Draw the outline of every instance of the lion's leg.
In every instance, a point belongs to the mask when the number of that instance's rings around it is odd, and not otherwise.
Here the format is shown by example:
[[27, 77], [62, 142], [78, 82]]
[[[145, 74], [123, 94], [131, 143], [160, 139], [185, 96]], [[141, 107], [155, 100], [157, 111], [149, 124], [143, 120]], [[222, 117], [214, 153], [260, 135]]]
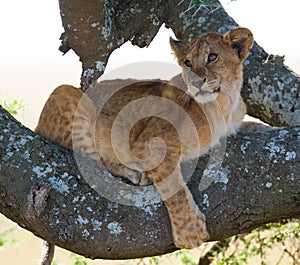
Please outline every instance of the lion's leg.
[[[171, 222], [174, 242], [177, 247], [182, 248], [193, 248], [202, 244], [202, 242], [208, 239], [209, 235], [206, 228], [205, 217], [196, 204], [192, 196], [183, 179], [179, 165], [173, 167], [171, 174], [170, 169], [174, 165], [173, 159], [169, 160], [167, 157], [162, 164], [155, 169], [149, 172], [149, 176], [156, 186], [167, 208]], [[170, 163], [173, 163], [173, 165], [170, 167]]]
[[173, 237], [175, 245], [180, 248], [192, 248], [200, 246], [203, 242], [207, 240], [209, 237], [206, 226], [206, 222], [204, 214], [200, 211], [198, 207], [195, 203], [190, 192], [186, 186], [184, 186], [174, 195], [168, 199], [164, 200], [164, 202], [168, 210], [171, 222], [172, 228]]

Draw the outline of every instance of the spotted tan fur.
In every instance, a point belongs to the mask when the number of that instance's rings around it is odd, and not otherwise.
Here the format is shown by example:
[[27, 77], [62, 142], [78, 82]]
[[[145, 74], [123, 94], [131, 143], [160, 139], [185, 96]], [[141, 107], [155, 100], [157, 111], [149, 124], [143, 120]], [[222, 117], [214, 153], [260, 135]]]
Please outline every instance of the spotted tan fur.
[[[195, 203], [190, 192], [183, 179], [180, 168], [180, 162], [205, 154], [219, 139], [235, 132], [239, 126], [245, 114], [245, 106], [240, 96], [242, 81], [243, 62], [246, 58], [253, 43], [253, 37], [250, 31], [244, 28], [239, 28], [230, 31], [223, 36], [217, 33], [207, 33], [190, 43], [170, 39], [170, 43], [179, 64], [182, 68], [182, 74], [174, 77], [168, 82], [128, 80], [101, 81], [96, 87], [95, 91], [103, 93], [100, 98], [105, 98], [107, 91], [121, 86], [125, 87], [109, 97], [98, 116], [93, 102], [80, 89], [65, 85], [58, 87], [50, 96], [42, 112], [36, 131], [37, 133], [81, 154], [102, 161], [109, 171], [115, 174], [130, 179], [134, 184], [145, 185], [154, 182], [168, 210], [172, 226], [174, 242], [178, 248], [192, 248], [198, 246], [209, 237], [206, 227], [205, 217]], [[158, 108], [165, 107], [164, 112], [168, 114], [173, 124], [155, 115], [143, 118], [131, 128], [128, 140], [130, 151], [124, 149], [124, 139], [123, 130], [117, 130], [114, 135], [114, 145], [118, 147], [119, 156], [122, 160], [118, 159], [112, 143], [113, 124], [116, 117], [129, 103], [149, 96], [161, 97], [166, 100], [141, 105], [137, 110], [129, 113], [128, 119], [134, 117], [140, 113], [154, 113]], [[151, 157], [149, 143], [156, 152], [161, 152], [161, 142], [150, 141], [159, 137], [164, 141], [166, 147], [163, 161], [158, 165], [146, 168], [149, 164], [141, 162]], [[169, 100], [190, 116], [197, 134], [193, 137], [188, 123], [179, 113], [168, 107]]]

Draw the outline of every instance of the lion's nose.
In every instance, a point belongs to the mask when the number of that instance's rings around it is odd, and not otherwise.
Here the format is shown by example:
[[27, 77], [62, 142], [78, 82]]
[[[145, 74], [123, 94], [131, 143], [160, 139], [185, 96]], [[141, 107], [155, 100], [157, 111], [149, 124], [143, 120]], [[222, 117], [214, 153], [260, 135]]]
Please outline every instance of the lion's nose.
[[206, 81], [206, 78], [202, 79], [199, 79], [192, 81], [192, 85], [195, 87], [199, 88], [199, 89], [203, 86]]

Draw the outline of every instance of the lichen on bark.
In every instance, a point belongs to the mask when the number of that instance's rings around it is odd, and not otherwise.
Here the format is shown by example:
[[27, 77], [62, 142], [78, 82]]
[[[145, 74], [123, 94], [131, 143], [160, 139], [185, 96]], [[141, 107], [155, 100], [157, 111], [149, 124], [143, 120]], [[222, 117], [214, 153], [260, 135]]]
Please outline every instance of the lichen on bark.
[[[162, 202], [134, 207], [110, 201], [97, 192], [89, 185], [81, 171], [82, 165], [94, 176], [102, 177], [101, 172], [96, 162], [83, 157], [79, 165], [72, 152], [39, 137], [16, 121], [0, 107], [0, 174], [1, 178], [0, 189], [0, 212], [36, 235], [56, 245], [91, 258], [123, 259], [164, 254], [175, 250], [168, 215]], [[211, 185], [202, 191], [198, 190], [201, 178], [209, 160], [208, 156], [199, 159], [196, 169], [188, 184], [196, 202], [206, 215], [208, 227], [212, 240], [220, 240], [235, 234], [247, 232], [265, 223], [286, 218], [298, 217], [300, 213], [300, 181], [299, 177], [300, 155], [300, 127], [269, 130], [262, 134], [248, 133], [240, 133], [235, 137], [227, 139], [227, 147], [219, 173], [214, 176]], [[36, 191], [51, 184], [51, 189], [44, 198], [45, 202], [38, 210], [32, 211], [33, 195]]]
[[[141, 2], [137, 1], [78, 1], [60, 0], [61, 16], [70, 47], [78, 54], [83, 66], [81, 88], [85, 90], [96, 81], [103, 74], [110, 55], [113, 51], [127, 41], [131, 41], [135, 45], [142, 47], [149, 45], [163, 23], [168, 27], [172, 29], [178, 38], [190, 41], [204, 32], [213, 31], [223, 33], [239, 25], [228, 15], [217, 0], [211, 0], [211, 5], [220, 7], [212, 10], [197, 5], [192, 1], [181, 1], [177, 3], [170, 1]], [[299, 76], [285, 66], [281, 57], [270, 55], [264, 51], [256, 42], [249, 57], [245, 62], [245, 76], [242, 94], [247, 104], [248, 114], [274, 126], [298, 125], [300, 123]]]
[[[0, 107], [0, 211], [23, 227], [54, 244], [91, 258], [101, 258], [116, 259], [158, 255], [176, 250], [172, 240], [171, 230], [167, 212], [162, 203], [151, 205], [132, 207], [111, 202], [96, 192], [86, 181], [82, 175], [71, 152], [37, 136], [17, 122]], [[203, 172], [206, 168], [208, 157], [201, 158], [190, 181], [189, 186], [198, 205], [205, 213], [212, 240], [219, 240], [235, 234], [247, 232], [262, 224], [284, 218], [299, 217], [300, 202], [299, 153], [300, 127], [294, 127], [270, 130], [263, 133], [240, 133], [233, 138], [229, 138], [222, 166], [209, 187], [203, 190], [198, 189]], [[81, 86], [84, 91], [104, 72], [110, 53], [128, 40], [141, 47], [148, 46], [163, 23], [168, 27], [172, 28], [178, 38], [190, 40], [207, 31], [217, 31], [223, 33], [238, 25], [221, 7], [213, 12], [193, 6], [193, 1], [138, 1], [130, 0], [122, 1], [60, 0], [61, 17], [65, 31], [63, 52], [72, 48], [79, 57], [83, 65]], [[299, 76], [288, 69], [280, 57], [269, 55], [256, 43], [245, 63], [244, 85], [242, 94], [247, 104], [249, 114], [275, 126], [292, 125], [299, 125]], [[45, 197], [46, 204], [41, 206], [41, 210], [32, 212], [28, 217], [28, 207], [32, 204], [34, 191], [51, 185], [51, 190]], [[101, 177], [101, 172], [93, 161], [82, 159], [91, 173]], [[211, 3], [219, 4], [218, 0]]]

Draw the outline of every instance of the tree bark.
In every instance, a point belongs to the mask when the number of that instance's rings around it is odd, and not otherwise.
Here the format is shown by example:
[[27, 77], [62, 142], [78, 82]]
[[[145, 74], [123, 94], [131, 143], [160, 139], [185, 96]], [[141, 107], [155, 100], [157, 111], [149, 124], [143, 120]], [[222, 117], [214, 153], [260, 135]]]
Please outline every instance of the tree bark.
[[[95, 176], [105, 183], [107, 176], [95, 161], [75, 158], [73, 153], [39, 137], [16, 121], [0, 107], [0, 212], [34, 234], [54, 244], [91, 258], [122, 259], [158, 255], [176, 250], [173, 244], [168, 214], [162, 202], [142, 203], [141, 192], [127, 196], [127, 205], [108, 200], [92, 188], [86, 176]], [[209, 156], [201, 158], [193, 175], [188, 184], [198, 205], [206, 215], [211, 240], [221, 240], [237, 233], [243, 233], [268, 222], [289, 218], [300, 217], [300, 180], [299, 173], [300, 127], [294, 126], [300, 124], [299, 77], [283, 64], [283, 58], [268, 54], [256, 43], [245, 63], [244, 87], [242, 93], [247, 105], [249, 114], [275, 126], [293, 125], [294, 127], [269, 130], [263, 133], [239, 133], [235, 138], [228, 138], [226, 151], [220, 167], [217, 172], [211, 165]], [[151, 2], [131, 0], [96, 1], [88, 0], [60, 0], [61, 17], [66, 32], [62, 36], [62, 52], [72, 48], [79, 56], [83, 66], [81, 85], [83, 90], [91, 86], [104, 71], [110, 54], [128, 40], [141, 47], [148, 46], [163, 23], [168, 27], [172, 28], [178, 38], [190, 40], [204, 32], [213, 31], [224, 33], [229, 29], [237, 26], [236, 22], [228, 16], [217, 0], [211, 0], [215, 7], [196, 6], [193, 1], [157, 1]], [[127, 191], [139, 189], [125, 183]], [[206, 182], [211, 185], [204, 189], [202, 184]], [[111, 191], [111, 186], [107, 185], [107, 190]], [[83, 165], [86, 171], [81, 171]], [[184, 167], [189, 168], [188, 162]]]
[[[166, 210], [162, 202], [141, 204], [141, 195], [132, 196], [133, 207], [110, 201], [90, 187], [84, 174], [78, 168], [84, 167], [89, 174], [101, 178], [106, 178], [95, 162], [88, 159], [75, 159], [72, 152], [39, 137], [16, 121], [0, 107], [0, 211], [19, 225], [51, 243], [90, 258], [124, 259], [164, 254], [176, 249], [173, 244], [169, 219]], [[204, 157], [199, 160], [195, 171], [188, 184], [196, 202], [207, 218], [208, 229], [211, 236], [210, 240], [220, 240], [235, 234], [247, 232], [265, 223], [282, 219], [299, 217], [300, 211], [300, 127], [268, 130], [264, 133], [239, 133], [236, 137], [227, 139], [227, 148], [218, 172], [208, 165], [209, 157]], [[205, 176], [212, 183], [206, 188], [199, 189], [203, 172], [210, 173]], [[189, 162], [182, 166], [189, 168]], [[105, 187], [110, 190], [111, 186]]]
[[[131, 0], [123, 1], [118, 0], [108, 1], [78, 0], [60, 0], [61, 16], [69, 46], [78, 54], [83, 66], [81, 82], [82, 89], [85, 90], [103, 74], [110, 54], [124, 43], [129, 40], [134, 44], [143, 47], [149, 45], [163, 23], [174, 31], [175, 35], [180, 39], [191, 40], [204, 32], [215, 31], [222, 33], [238, 25], [225, 11], [217, 0], [210, 0], [212, 7], [202, 5], [198, 6], [192, 1], [187, 0], [183, 1], [151, 1], [153, 2]], [[244, 86], [242, 93], [248, 108], [248, 114], [274, 126], [291, 126], [300, 124], [299, 76], [284, 65], [284, 57], [269, 55], [256, 42], [250, 55], [245, 62]]]

